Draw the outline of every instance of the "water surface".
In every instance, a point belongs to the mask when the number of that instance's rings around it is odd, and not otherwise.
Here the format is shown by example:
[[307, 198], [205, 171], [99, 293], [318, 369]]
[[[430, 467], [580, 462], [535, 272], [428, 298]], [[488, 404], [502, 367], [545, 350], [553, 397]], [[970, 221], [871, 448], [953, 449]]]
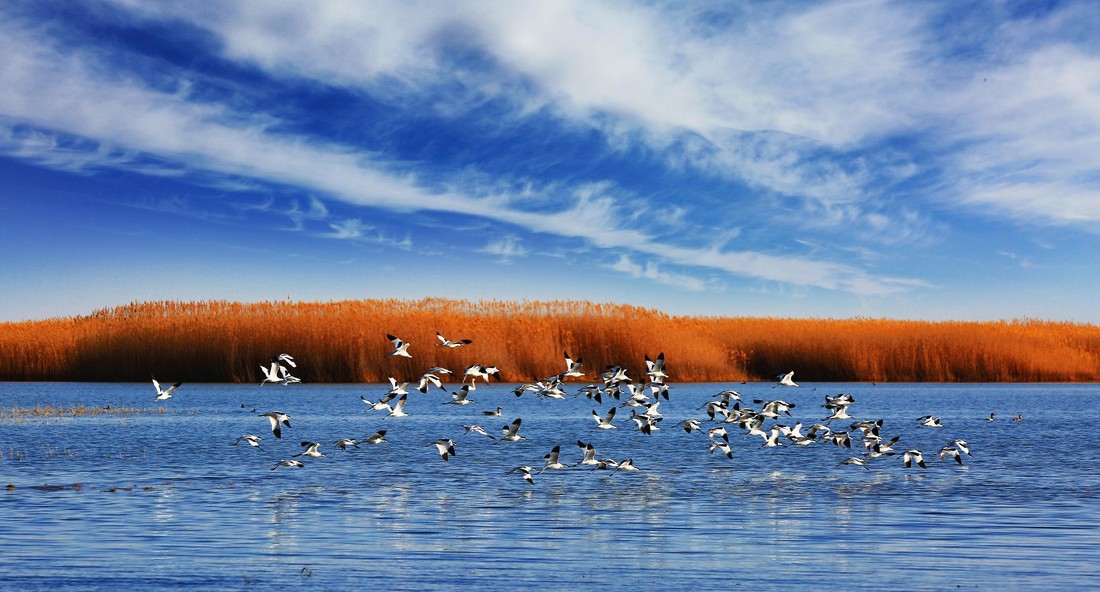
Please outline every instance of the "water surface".
[[[1093, 587], [1100, 578], [1100, 447], [1092, 432], [1100, 416], [1100, 389], [1093, 385], [818, 384], [772, 390], [771, 384], [673, 384], [658, 432], [642, 435], [621, 407], [613, 430], [596, 430], [592, 410], [604, 414], [615, 402], [512, 396], [512, 385], [479, 386], [467, 406], [448, 405], [444, 392], [411, 393], [404, 419], [368, 411], [358, 397], [377, 398], [389, 388], [377, 385], [183, 385], [168, 402], [154, 402], [149, 384], [0, 383], [0, 487], [0, 564], [0, 581], [9, 589], [272, 589], [289, 585], [327, 590], [366, 586], [382, 589], [573, 589], [587, 584], [613, 589], [786, 588], [800, 586], [872, 589], [1053, 589]], [[717, 426], [697, 407], [730, 386], [742, 392], [744, 401], [781, 398], [797, 405], [778, 423], [811, 425], [824, 419], [823, 395], [851, 392], [857, 401], [848, 411], [857, 419], [883, 419], [883, 437], [902, 436], [895, 448], [923, 450], [928, 469], [904, 468], [899, 456], [878, 458], [865, 468], [837, 463], [862, 451], [820, 442], [804, 447], [761, 448], [762, 438], [743, 438], [729, 425], [734, 458], [709, 453], [707, 436], [674, 427], [689, 416]], [[543, 466], [543, 456], [559, 444], [563, 463], [580, 461], [577, 439], [595, 444], [600, 458], [631, 459], [641, 472], [594, 471], [585, 466], [536, 474], [534, 486], [506, 470], [521, 465]], [[7, 409], [36, 405], [141, 410], [143, 413], [13, 418]], [[519, 416], [526, 441], [498, 443], [478, 434], [463, 434], [462, 424], [482, 424], [492, 435]], [[318, 441], [327, 458], [304, 458], [304, 469], [271, 468], [301, 450], [300, 441]], [[386, 428], [388, 443], [346, 451], [333, 447], [337, 438], [358, 438]], [[954, 438], [966, 439], [973, 454], [961, 466], [935, 453]], [[294, 417], [277, 440], [262, 413], [276, 409]], [[429, 443], [444, 436], [455, 440], [457, 456], [444, 463]], [[231, 444], [245, 432], [263, 436], [262, 448]], [[940, 415], [944, 428], [919, 428], [916, 417]], [[503, 405], [503, 418], [481, 415]]]

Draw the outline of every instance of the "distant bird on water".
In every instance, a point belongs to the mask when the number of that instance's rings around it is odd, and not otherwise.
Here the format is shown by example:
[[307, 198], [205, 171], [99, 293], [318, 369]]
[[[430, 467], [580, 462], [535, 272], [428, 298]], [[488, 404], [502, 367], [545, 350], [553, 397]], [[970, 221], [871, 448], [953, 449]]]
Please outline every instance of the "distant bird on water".
[[157, 393], [155, 400], [165, 400], [171, 397], [174, 390], [181, 386], [182, 382], [177, 382], [166, 389], [162, 389], [159, 382], [153, 376], [152, 381]]

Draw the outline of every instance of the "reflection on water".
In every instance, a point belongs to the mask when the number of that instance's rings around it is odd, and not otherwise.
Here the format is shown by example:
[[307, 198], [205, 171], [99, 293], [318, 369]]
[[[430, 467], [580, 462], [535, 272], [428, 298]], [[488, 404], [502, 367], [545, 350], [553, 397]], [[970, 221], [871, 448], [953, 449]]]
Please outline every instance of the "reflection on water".
[[[874, 460], [868, 469], [837, 463], [858, 452], [823, 443], [772, 449], [731, 429], [732, 460], [708, 451], [707, 437], [670, 427], [685, 417], [706, 418], [697, 407], [727, 385], [676, 385], [671, 401], [662, 404], [666, 428], [643, 436], [624, 418], [617, 430], [595, 430], [588, 399], [516, 399], [506, 386], [480, 387], [477, 410], [456, 409], [429, 395], [410, 397], [408, 418], [385, 419], [365, 411], [359, 397], [372, 386], [308, 386], [259, 391], [251, 385], [193, 385], [176, 395], [164, 415], [64, 417], [40, 421], [0, 421], [0, 484], [13, 486], [0, 492], [0, 578], [11, 589], [188, 588], [233, 589], [378, 587], [382, 589], [537, 588], [703, 588], [720, 584], [773, 590], [809, 581], [820, 587], [900, 589], [991, 588], [1079, 588], [1093, 585], [1100, 556], [1100, 461], [1088, 430], [1100, 417], [1100, 389], [1086, 385], [824, 385], [783, 391], [806, 424], [822, 421], [821, 394], [852, 391], [858, 401], [849, 411], [863, 418], [884, 418], [884, 432], [901, 436], [899, 446], [923, 449], [929, 468], [905, 470], [896, 456]], [[148, 405], [146, 385], [0, 384], [0, 405]], [[507, 470], [522, 464], [537, 466], [555, 444], [567, 464], [581, 459], [576, 440], [594, 443], [600, 458], [633, 458], [639, 473], [577, 467], [534, 474], [534, 486]], [[491, 432], [521, 416], [526, 441], [497, 443], [462, 431], [459, 425], [480, 422]], [[301, 440], [321, 441], [328, 458], [308, 459], [305, 468], [269, 470], [277, 461], [301, 451]], [[296, 418], [281, 440], [274, 439], [256, 409], [282, 409]], [[337, 438], [367, 434], [387, 428], [389, 443], [340, 451], [333, 444]], [[970, 442], [973, 454], [960, 466], [937, 457], [939, 447], [960, 436]], [[457, 455], [445, 464], [427, 444], [440, 436], [455, 439]], [[942, 417], [944, 429], [917, 429], [915, 419], [932, 411]], [[991, 409], [1026, 415], [1024, 422], [983, 421]], [[244, 432], [263, 435], [262, 448], [230, 445]], [[746, 398], [774, 396], [769, 385], [742, 385]], [[483, 418], [479, 410], [504, 405], [508, 418]], [[1074, 409], [1078, 420], [1067, 423], [1059, 409]]]

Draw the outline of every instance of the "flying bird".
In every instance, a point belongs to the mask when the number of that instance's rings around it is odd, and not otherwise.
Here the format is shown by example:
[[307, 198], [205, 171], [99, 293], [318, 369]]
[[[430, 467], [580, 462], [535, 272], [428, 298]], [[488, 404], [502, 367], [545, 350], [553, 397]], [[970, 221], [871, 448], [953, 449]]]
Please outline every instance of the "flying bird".
[[408, 353], [409, 343], [402, 340], [390, 334], [387, 334], [387, 339], [391, 341], [394, 345], [394, 350], [387, 356], [395, 356], [412, 358], [411, 354]]
[[253, 447], [260, 447], [260, 442], [262, 438], [258, 436], [250, 434], [245, 434], [235, 440], [232, 444], [237, 445], [243, 441]]
[[174, 390], [181, 386], [182, 382], [177, 382], [166, 389], [162, 389], [159, 382], [153, 376], [152, 381], [157, 393], [155, 400], [165, 400], [171, 397]]
[[450, 456], [456, 455], [453, 441], [446, 438], [435, 440], [430, 444], [435, 446], [443, 461], [448, 461]]
[[784, 374], [778, 376], [779, 380], [777, 384], [772, 386], [774, 388], [777, 386], [784, 386], [795, 387], [800, 386], [793, 381], [793, 376], [794, 372], [791, 371]]
[[534, 485], [534, 480], [532, 474], [536, 469], [534, 467], [523, 465], [525, 466], [519, 466], [505, 472], [509, 474], [516, 473], [521, 473], [524, 479], [530, 484]]
[[260, 414], [260, 416], [264, 416], [268, 418], [271, 425], [272, 434], [277, 438], [281, 438], [281, 425], [285, 425], [288, 429], [291, 425], [289, 421], [292, 417], [280, 411], [274, 411], [264, 414]]
[[464, 339], [453, 341], [449, 340], [437, 332], [436, 335], [440, 343], [436, 344], [437, 347], [456, 348], [471, 344], [472, 340], [468, 339]]
[[300, 468], [304, 467], [304, 463], [298, 460], [294, 459], [285, 459], [278, 462], [271, 470], [275, 470], [281, 466], [286, 467], [296, 468]]

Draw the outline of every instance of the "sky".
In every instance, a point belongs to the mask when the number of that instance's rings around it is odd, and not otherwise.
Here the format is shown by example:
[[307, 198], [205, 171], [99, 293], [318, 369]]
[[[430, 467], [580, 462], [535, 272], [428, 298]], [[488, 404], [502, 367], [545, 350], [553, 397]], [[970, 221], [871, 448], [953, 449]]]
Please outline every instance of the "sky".
[[323, 301], [367, 298], [574, 299], [646, 306], [676, 315], [959, 320], [1040, 319], [1100, 324], [1100, 10], [1094, 2], [932, 1], [741, 2], [564, 0], [307, 2], [277, 0], [14, 2], [0, 7], [0, 321], [43, 319], [149, 300]]

